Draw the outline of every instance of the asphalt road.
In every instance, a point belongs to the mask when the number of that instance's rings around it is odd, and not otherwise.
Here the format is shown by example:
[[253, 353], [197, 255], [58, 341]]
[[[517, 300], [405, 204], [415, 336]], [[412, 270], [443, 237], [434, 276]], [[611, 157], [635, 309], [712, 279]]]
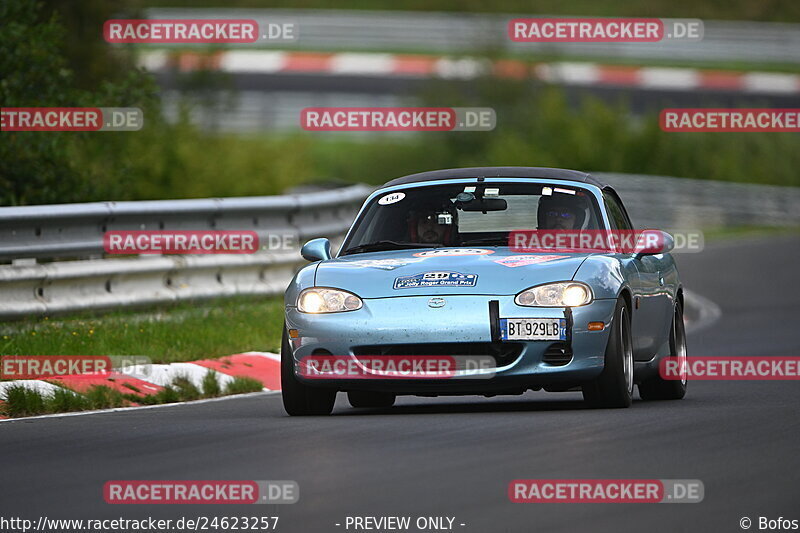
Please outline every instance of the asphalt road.
[[[686, 531], [740, 531], [739, 519], [748, 515], [758, 528], [758, 516], [800, 519], [799, 382], [691, 382], [686, 400], [649, 404], [638, 400], [627, 410], [586, 410], [576, 393], [533, 393], [509, 399], [449, 399], [405, 398], [388, 411], [350, 410], [342, 396], [331, 418], [287, 418], [277, 394], [157, 409], [0, 423], [0, 516], [83, 518], [279, 515], [278, 532], [343, 532], [345, 516], [455, 516], [456, 532]], [[795, 282], [800, 256], [800, 237], [711, 245], [702, 253], [677, 257], [686, 286], [718, 303], [723, 313], [720, 322], [689, 336], [690, 355], [800, 355], [800, 293]], [[297, 480], [301, 493], [298, 504], [278, 506], [116, 506], [103, 503], [102, 484], [112, 479], [214, 479]], [[507, 496], [508, 483], [517, 478], [596, 478], [701, 479], [705, 484], [705, 500], [695, 504], [511, 504]]]

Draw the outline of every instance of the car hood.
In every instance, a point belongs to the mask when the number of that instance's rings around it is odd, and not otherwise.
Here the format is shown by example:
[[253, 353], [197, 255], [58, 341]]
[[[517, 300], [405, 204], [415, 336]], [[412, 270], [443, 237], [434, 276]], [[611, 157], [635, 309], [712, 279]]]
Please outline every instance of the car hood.
[[549, 282], [571, 280], [582, 263], [591, 253], [543, 253], [521, 254], [512, 252], [509, 248], [440, 248], [433, 250], [403, 250], [354, 254], [321, 262], [318, 266], [315, 281], [316, 286], [341, 288], [352, 292], [363, 298], [456, 294], [511, 295], [531, 286]]

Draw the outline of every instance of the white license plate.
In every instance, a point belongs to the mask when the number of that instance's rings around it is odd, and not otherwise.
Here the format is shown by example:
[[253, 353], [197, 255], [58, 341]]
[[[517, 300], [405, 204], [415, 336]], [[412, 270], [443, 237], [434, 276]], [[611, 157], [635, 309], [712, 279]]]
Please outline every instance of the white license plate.
[[560, 318], [500, 318], [500, 332], [501, 340], [566, 340], [566, 319]]

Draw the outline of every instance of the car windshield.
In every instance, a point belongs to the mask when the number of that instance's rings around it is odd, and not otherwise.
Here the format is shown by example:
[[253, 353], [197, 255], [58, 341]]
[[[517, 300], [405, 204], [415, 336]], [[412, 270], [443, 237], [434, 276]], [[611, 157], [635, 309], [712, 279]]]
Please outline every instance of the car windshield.
[[428, 248], [477, 244], [489, 246], [507, 246], [510, 232], [517, 230], [565, 230], [602, 229], [602, 218], [593, 195], [584, 189], [558, 184], [510, 183], [483, 183], [415, 187], [379, 195], [373, 200], [357, 221], [349, 239], [344, 245], [342, 255], [363, 252], [410, 248]]

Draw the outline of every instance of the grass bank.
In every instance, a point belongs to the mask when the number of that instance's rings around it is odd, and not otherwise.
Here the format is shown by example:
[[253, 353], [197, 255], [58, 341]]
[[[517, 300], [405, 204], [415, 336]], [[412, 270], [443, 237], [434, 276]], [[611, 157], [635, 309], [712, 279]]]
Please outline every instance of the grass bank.
[[108, 314], [80, 314], [55, 318], [49, 317], [31, 318], [23, 321], [0, 324], [0, 355], [141, 355], [150, 357], [153, 363], [167, 363], [219, 357], [246, 351], [275, 351], [279, 350], [283, 316], [283, 303], [281, 297], [258, 298], [238, 297], [197, 303], [182, 303], [169, 307], [160, 307], [146, 311], [115, 311]]
[[58, 413], [126, 407], [137, 405], [152, 405], [172, 403], [260, 391], [264, 388], [260, 381], [246, 377], [236, 377], [221, 388], [214, 370], [209, 370], [199, 387], [194, 384], [186, 377], [176, 377], [172, 383], [153, 395], [143, 396], [131, 393], [124, 393], [106, 386], [94, 386], [82, 395], [63, 387], [58, 387], [50, 394], [28, 388], [23, 385], [15, 385], [7, 389], [0, 397], [0, 415], [12, 418]]

